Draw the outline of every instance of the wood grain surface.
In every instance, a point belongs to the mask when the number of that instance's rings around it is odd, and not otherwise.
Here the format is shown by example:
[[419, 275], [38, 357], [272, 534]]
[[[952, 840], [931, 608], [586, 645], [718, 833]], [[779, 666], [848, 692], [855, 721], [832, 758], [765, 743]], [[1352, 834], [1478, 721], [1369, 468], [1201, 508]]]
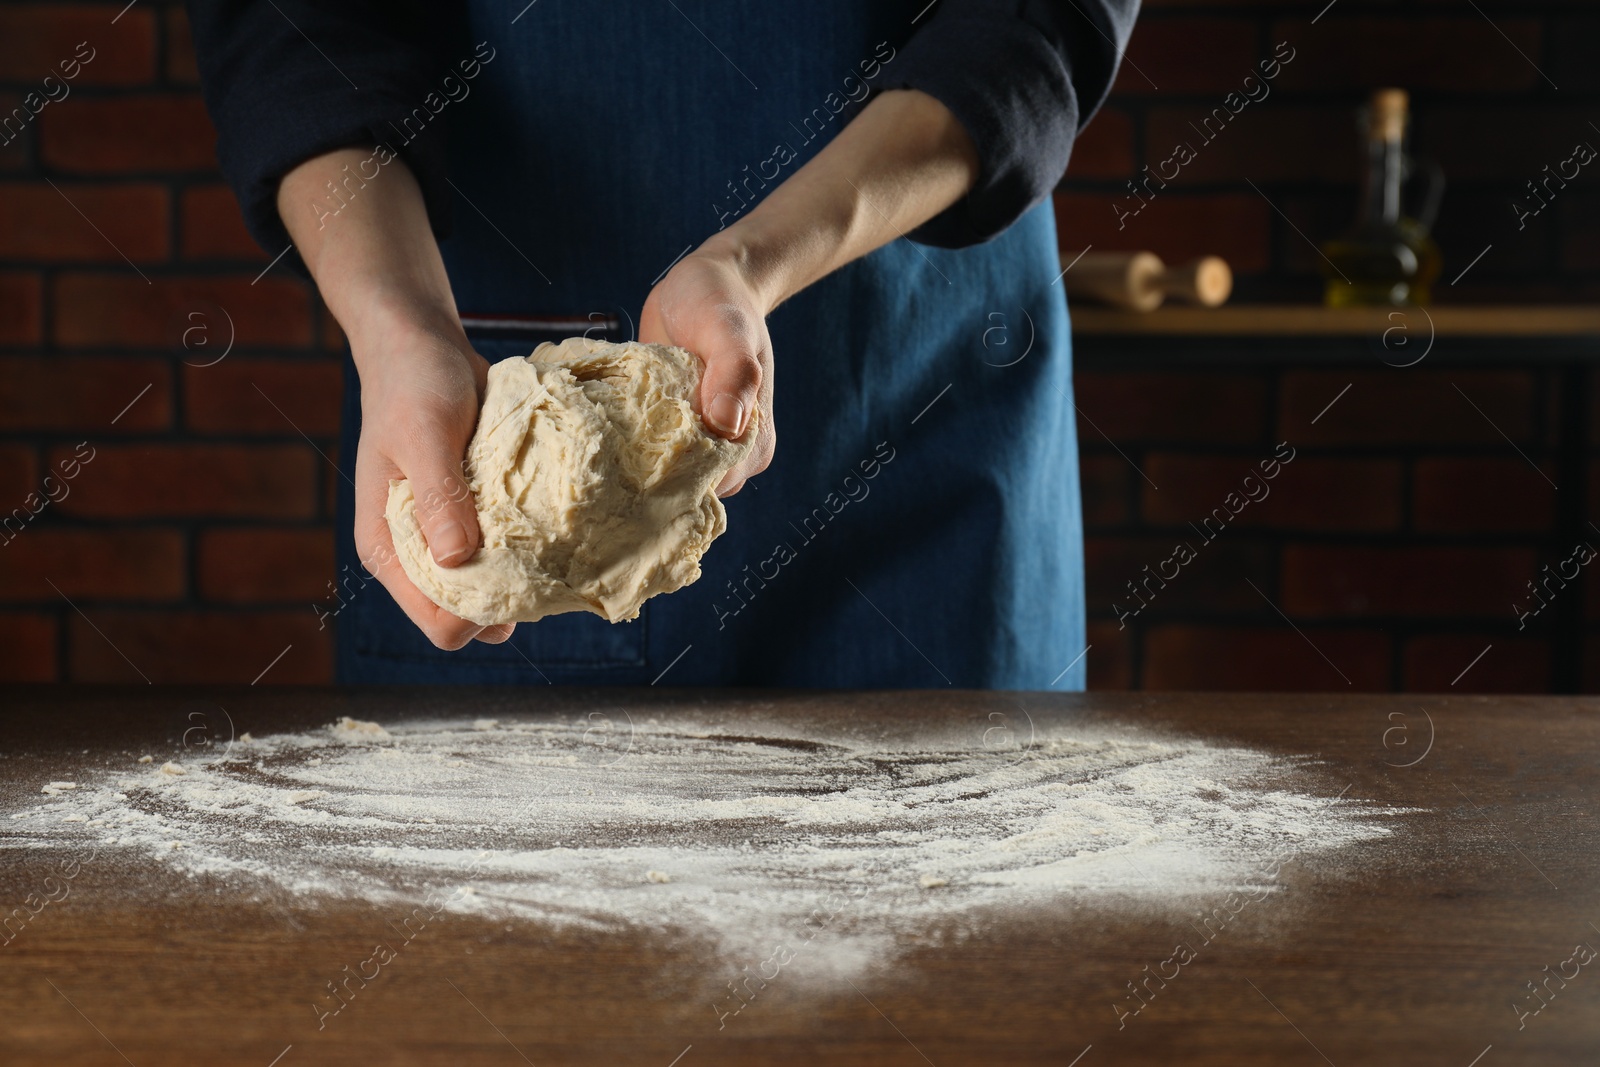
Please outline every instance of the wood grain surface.
[[1383, 337], [1387, 331], [1398, 327], [1416, 337], [1600, 337], [1600, 309], [1585, 305], [1509, 306], [1442, 305], [1424, 310], [1413, 307], [1326, 308], [1314, 305], [1257, 305], [1239, 304], [1213, 308], [1167, 306], [1145, 313], [1109, 308], [1076, 305], [1072, 311], [1072, 329], [1077, 335], [1244, 336], [1299, 336]]
[[[7, 692], [0, 744], [0, 814], [39, 803], [39, 781], [80, 779], [118, 753], [178, 751], [195, 699], [224, 705], [239, 732], [317, 728], [341, 715], [389, 722], [439, 716], [572, 719], [603, 705], [659, 717], [777, 715], [805, 736], [915, 737], [926, 731], [983, 733], [991, 712], [1024, 710], [1042, 728], [1119, 724], [1319, 759], [1307, 770], [1306, 790], [1415, 809], [1388, 838], [1283, 867], [1279, 892], [1242, 911], [1131, 1019], [1118, 1019], [1128, 984], [1193, 939], [1194, 901], [1134, 911], [1081, 899], [990, 918], [977, 937], [909, 947], [893, 961], [832, 985], [776, 981], [724, 1028], [701, 991], [721, 982], [726, 964], [681, 938], [551, 930], [538, 924], [443, 914], [323, 1029], [309, 1005], [328, 977], [366, 956], [390, 915], [380, 906], [346, 901], [263, 904], [261, 896], [146, 864], [86, 859], [65, 896], [36, 913], [0, 947], [0, 1064], [299, 1067], [317, 1064], [672, 1065], [1140, 1065], [1493, 1067], [1600, 1063], [1600, 962], [1573, 963], [1575, 945], [1600, 946], [1600, 700], [1583, 698], [1174, 694], [830, 693], [410, 689], [380, 690], [35, 689]], [[0, 909], [20, 906], [62, 854], [29, 855], [0, 818]], [[1528, 982], [1551, 991], [1535, 1002]]]

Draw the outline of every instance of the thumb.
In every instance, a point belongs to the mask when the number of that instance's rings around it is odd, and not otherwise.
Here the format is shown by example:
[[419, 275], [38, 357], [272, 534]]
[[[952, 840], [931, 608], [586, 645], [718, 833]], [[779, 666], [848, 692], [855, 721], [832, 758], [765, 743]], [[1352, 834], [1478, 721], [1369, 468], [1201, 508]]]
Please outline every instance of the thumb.
[[407, 472], [412, 484], [418, 523], [434, 560], [443, 566], [453, 567], [465, 562], [477, 551], [480, 541], [475, 502], [459, 464], [449, 462], [440, 457], [413, 464]]
[[720, 329], [700, 351], [704, 366], [700, 389], [701, 411], [708, 428], [713, 432], [728, 439], [737, 439], [743, 435], [757, 406], [762, 377], [760, 329], [745, 310], [731, 305], [723, 305], [717, 309]]

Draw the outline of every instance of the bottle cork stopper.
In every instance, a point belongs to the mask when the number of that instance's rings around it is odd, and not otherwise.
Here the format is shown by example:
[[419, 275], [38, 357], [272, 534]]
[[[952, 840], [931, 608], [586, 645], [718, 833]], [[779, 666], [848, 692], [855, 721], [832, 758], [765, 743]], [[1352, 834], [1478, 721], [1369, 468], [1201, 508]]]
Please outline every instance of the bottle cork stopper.
[[1371, 97], [1370, 135], [1373, 140], [1396, 141], [1403, 139], [1408, 109], [1408, 94], [1404, 89], [1388, 88], [1376, 90]]

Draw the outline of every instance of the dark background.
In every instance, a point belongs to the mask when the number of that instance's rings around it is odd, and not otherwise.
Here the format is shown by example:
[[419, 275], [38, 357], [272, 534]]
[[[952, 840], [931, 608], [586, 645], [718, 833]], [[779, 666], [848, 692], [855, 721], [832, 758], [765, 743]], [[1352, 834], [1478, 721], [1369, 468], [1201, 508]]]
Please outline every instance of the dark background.
[[[338, 330], [309, 286], [266, 266], [218, 173], [181, 6], [141, 2], [135, 5], [0, 3], [0, 103], [7, 112], [84, 39], [97, 50], [63, 101], [50, 104], [0, 156], [0, 514], [20, 504], [81, 440], [96, 451], [61, 498], [0, 549], [0, 680], [250, 682], [319, 682], [331, 678], [330, 638], [312, 604], [331, 604], [333, 467], [340, 387]], [[1077, 402], [1104, 434], [1082, 427], [1093, 687], [1331, 689], [1446, 689], [1482, 648], [1493, 646], [1453, 689], [1538, 691], [1571, 684], [1554, 666], [1600, 600], [1592, 572], [1558, 632], [1554, 613], [1518, 634], [1510, 605], [1543, 564], [1564, 559], [1555, 455], [1563, 402], [1599, 427], [1589, 375], [1556, 371], [1508, 341], [1491, 361], [1463, 367], [1436, 360], [1400, 373], [1371, 358], [1347, 368], [1313, 364], [1289, 338], [1254, 365], [1197, 357], [1185, 366], [1104, 335], [1083, 342]], [[1441, 164], [1449, 182], [1436, 234], [1444, 256], [1439, 303], [1584, 303], [1600, 295], [1600, 160], [1586, 169], [1522, 232], [1510, 206], [1525, 184], [1583, 140], [1600, 146], [1600, 21], [1584, 3], [1318, 2], [1148, 0], [1113, 97], [1082, 139], [1056, 200], [1065, 251], [1149, 248], [1174, 263], [1205, 252], [1225, 256], [1236, 270], [1236, 302], [1316, 302], [1321, 286], [1315, 242], [1337, 234], [1353, 214], [1360, 157], [1356, 110], [1372, 88], [1395, 85], [1412, 91], [1414, 149]], [[1172, 531], [1201, 516], [1283, 439], [1299, 450], [1273, 491], [1129, 629], [1119, 629], [1108, 606], [1123, 582], [1170, 552]], [[1111, 206], [1142, 165], [1164, 159], [1189, 120], [1219, 104], [1283, 40], [1296, 50], [1264, 102], [1251, 104], [1122, 232]], [[1581, 647], [1580, 685], [1600, 690], [1593, 637]], [[1308, 420], [1347, 382], [1351, 392], [1314, 428]], [[1578, 478], [1600, 488], [1600, 463]], [[1458, 285], [1445, 284], [1491, 246]]]

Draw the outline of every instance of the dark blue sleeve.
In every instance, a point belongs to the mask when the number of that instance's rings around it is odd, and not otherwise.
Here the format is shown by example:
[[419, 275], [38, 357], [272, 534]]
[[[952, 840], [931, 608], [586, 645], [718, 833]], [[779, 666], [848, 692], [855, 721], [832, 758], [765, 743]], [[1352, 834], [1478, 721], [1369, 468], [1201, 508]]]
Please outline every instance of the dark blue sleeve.
[[884, 87], [916, 89], [928, 93], [949, 108], [974, 140], [982, 168], [970, 195], [908, 235], [915, 241], [942, 247], [961, 247], [993, 238], [1052, 192], [1064, 173], [1075, 138], [1108, 93], [1137, 15], [1138, 0], [939, 0], [893, 65], [893, 78]]
[[[390, 0], [191, 0], [187, 3], [206, 106], [218, 133], [218, 163], [240, 202], [250, 232], [269, 254], [278, 255], [290, 242], [277, 208], [277, 189], [283, 175], [305, 160], [341, 147], [388, 145], [412, 169], [422, 188], [432, 226], [441, 237], [449, 228], [449, 198], [445, 179], [443, 118], [427, 109], [430, 92], [437, 101], [444, 69], [442, 42], [461, 45], [429, 9], [450, 7]], [[284, 260], [304, 272], [296, 252]]]

